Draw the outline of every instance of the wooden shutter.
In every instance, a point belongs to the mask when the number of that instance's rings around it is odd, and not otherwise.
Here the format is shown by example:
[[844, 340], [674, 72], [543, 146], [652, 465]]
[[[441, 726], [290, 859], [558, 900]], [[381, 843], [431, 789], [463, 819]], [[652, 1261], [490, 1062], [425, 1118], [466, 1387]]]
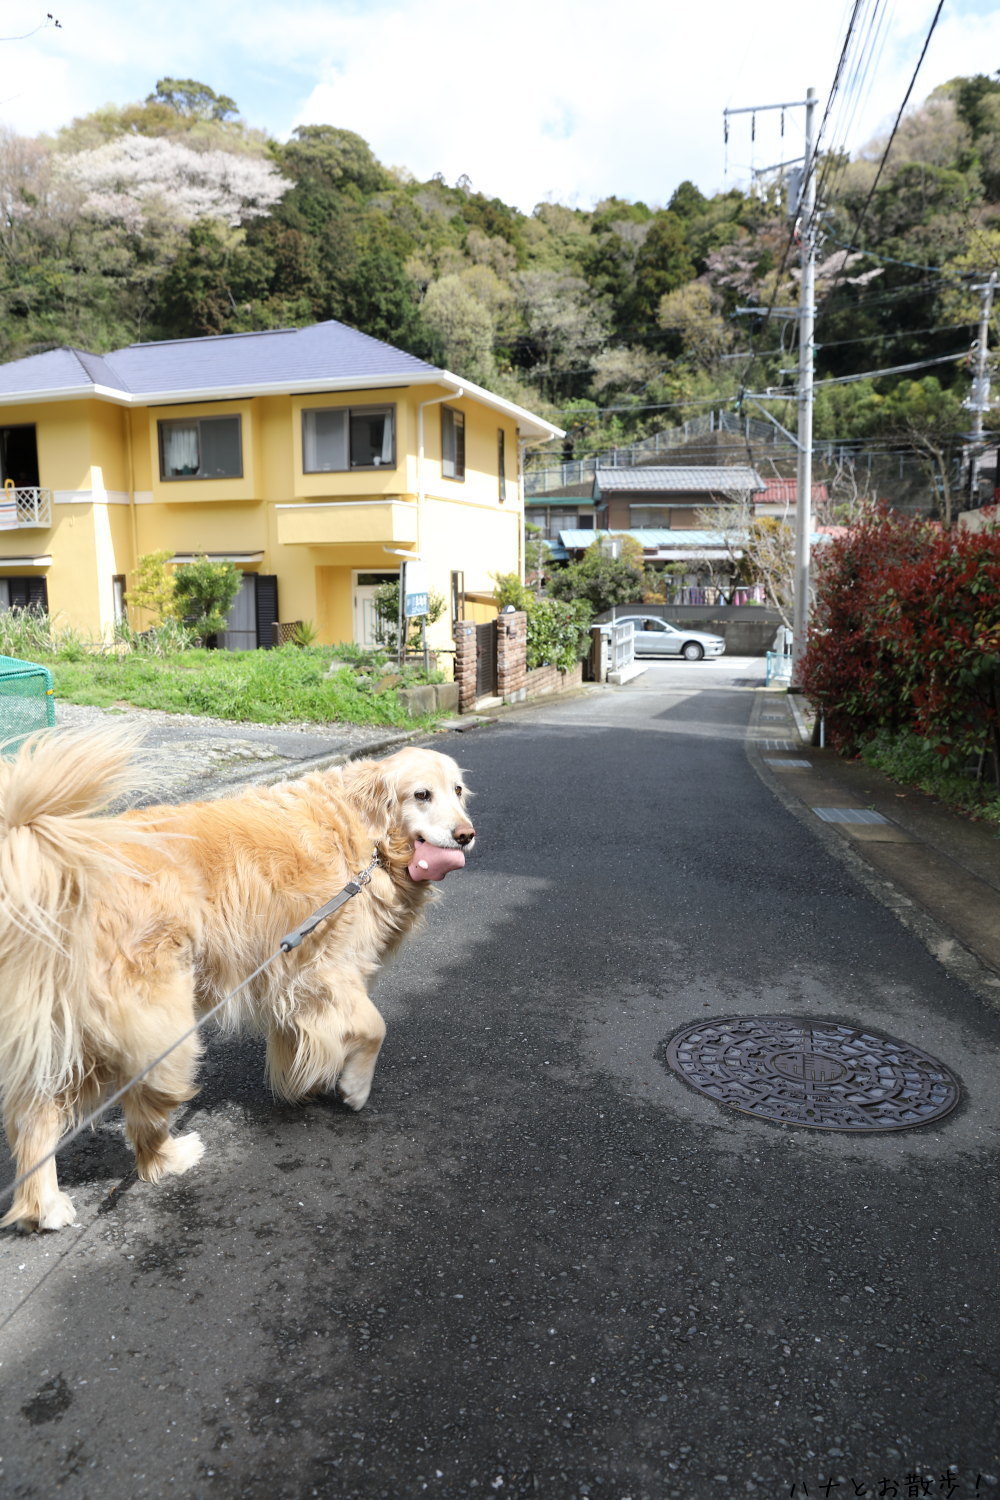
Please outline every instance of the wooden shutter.
[[21, 608], [38, 608], [47, 612], [48, 606], [46, 579], [41, 577], [13, 577], [9, 579], [10, 599], [10, 606]]
[[275, 643], [273, 626], [278, 620], [278, 581], [276, 575], [258, 575], [256, 577], [256, 623], [258, 648], [271, 648]]

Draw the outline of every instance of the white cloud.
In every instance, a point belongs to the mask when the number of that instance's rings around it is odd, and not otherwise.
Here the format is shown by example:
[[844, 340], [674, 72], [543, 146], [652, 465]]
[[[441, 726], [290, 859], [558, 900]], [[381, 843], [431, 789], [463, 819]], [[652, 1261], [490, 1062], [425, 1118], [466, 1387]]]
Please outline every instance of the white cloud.
[[[0, 46], [0, 119], [26, 135], [52, 129], [101, 104], [143, 98], [162, 75], [195, 77], [236, 98], [249, 122], [285, 137], [295, 123], [332, 123], [364, 135], [382, 160], [425, 177], [439, 171], [452, 183], [464, 172], [478, 189], [529, 210], [545, 197], [586, 206], [609, 193], [663, 203], [685, 177], [711, 193], [723, 186], [727, 154], [730, 184], [745, 181], [750, 164], [761, 166], [801, 151], [802, 111], [789, 111], [782, 140], [777, 113], [760, 113], [751, 144], [749, 115], [732, 119], [728, 154], [722, 140], [722, 108], [801, 98], [810, 84], [826, 99], [850, 6], [809, 6], [806, 29], [801, 0], [707, 0], [685, 6], [646, 0], [507, 0], [503, 8], [450, 0], [291, 0], [214, 0], [210, 8], [191, 0], [65, 0], [48, 0], [63, 27]], [[895, 116], [935, 8], [935, 0], [906, 0], [891, 13], [873, 88], [856, 111], [848, 144], [856, 147]], [[988, 69], [1000, 53], [1000, 13], [982, 0], [952, 0], [937, 29], [913, 101], [950, 76]], [[43, 8], [21, 0], [5, 7], [4, 35], [27, 31], [45, 16]]]

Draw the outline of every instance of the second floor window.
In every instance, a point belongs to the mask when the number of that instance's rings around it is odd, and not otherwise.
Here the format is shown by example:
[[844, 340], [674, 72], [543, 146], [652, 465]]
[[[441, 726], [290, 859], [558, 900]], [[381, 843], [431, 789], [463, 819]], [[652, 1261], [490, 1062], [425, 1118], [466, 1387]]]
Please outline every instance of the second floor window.
[[307, 473], [334, 472], [357, 468], [395, 467], [395, 408], [390, 407], [371, 407], [310, 409], [303, 411], [303, 470]]
[[160, 475], [162, 480], [201, 479], [242, 477], [241, 419], [238, 415], [177, 420], [163, 420], [158, 423], [160, 451]]
[[16, 487], [36, 488], [40, 485], [37, 450], [36, 429], [34, 425], [25, 424], [0, 428], [0, 481], [12, 480]]
[[445, 405], [442, 409], [442, 472], [444, 476], [459, 480], [465, 478], [465, 419], [463, 413]]

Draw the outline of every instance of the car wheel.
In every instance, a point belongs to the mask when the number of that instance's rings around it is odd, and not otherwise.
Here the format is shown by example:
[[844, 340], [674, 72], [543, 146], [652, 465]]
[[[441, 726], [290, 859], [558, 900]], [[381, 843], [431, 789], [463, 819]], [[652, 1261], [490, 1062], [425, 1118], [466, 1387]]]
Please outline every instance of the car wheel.
[[704, 658], [704, 649], [698, 642], [688, 642], [683, 646], [681, 654], [687, 661], [696, 661]]

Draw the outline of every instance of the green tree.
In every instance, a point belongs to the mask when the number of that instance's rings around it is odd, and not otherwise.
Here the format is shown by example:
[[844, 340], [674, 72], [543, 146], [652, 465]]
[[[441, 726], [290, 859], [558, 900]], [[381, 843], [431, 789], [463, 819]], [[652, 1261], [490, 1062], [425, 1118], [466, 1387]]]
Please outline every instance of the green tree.
[[227, 614], [241, 588], [242, 574], [233, 563], [213, 561], [204, 555], [190, 563], [178, 565], [174, 574], [174, 595], [178, 614], [194, 631], [202, 641], [224, 631]]
[[452, 274], [433, 281], [427, 290], [420, 313], [426, 326], [439, 342], [442, 361], [448, 369], [482, 385], [488, 385], [495, 371], [493, 348], [495, 325], [489, 310], [474, 294], [459, 275]]
[[398, 258], [387, 249], [373, 248], [362, 253], [341, 287], [342, 306], [340, 317], [364, 333], [423, 357], [429, 352], [429, 336], [421, 317], [414, 284]]
[[[378, 637], [390, 654], [398, 651], [399, 624], [399, 581], [390, 581], [379, 586], [374, 595], [374, 611], [379, 624]], [[432, 590], [428, 595], [428, 610], [426, 616], [412, 617], [408, 620], [407, 639], [407, 650], [419, 649], [422, 637], [422, 625], [435, 623], [444, 613], [447, 602], [442, 594]]]
[[634, 285], [628, 310], [633, 325], [632, 335], [641, 340], [654, 328], [661, 299], [693, 278], [695, 271], [686, 242], [682, 220], [675, 214], [665, 210], [654, 217], [636, 259]]
[[609, 556], [595, 543], [587, 551], [582, 559], [554, 572], [549, 579], [548, 592], [553, 598], [570, 601], [581, 600], [587, 603], [595, 615], [616, 605], [641, 602], [646, 584], [639, 547], [639, 557], [625, 553], [617, 558]]
[[138, 559], [132, 585], [128, 592], [128, 602], [130, 607], [141, 609], [151, 614], [153, 627], [178, 618], [178, 606], [175, 591], [176, 582], [174, 574], [168, 570], [168, 561], [172, 555], [170, 548], [142, 555]]
[[154, 92], [147, 96], [147, 104], [163, 104], [178, 114], [223, 121], [238, 113], [238, 107], [233, 99], [224, 95], [219, 95], [207, 85], [195, 80], [164, 78], [157, 82]]
[[391, 179], [364, 139], [352, 131], [323, 124], [297, 126], [292, 134], [292, 139], [279, 149], [279, 158], [283, 168], [299, 182], [310, 182], [337, 195], [352, 191], [356, 200], [390, 187]]

